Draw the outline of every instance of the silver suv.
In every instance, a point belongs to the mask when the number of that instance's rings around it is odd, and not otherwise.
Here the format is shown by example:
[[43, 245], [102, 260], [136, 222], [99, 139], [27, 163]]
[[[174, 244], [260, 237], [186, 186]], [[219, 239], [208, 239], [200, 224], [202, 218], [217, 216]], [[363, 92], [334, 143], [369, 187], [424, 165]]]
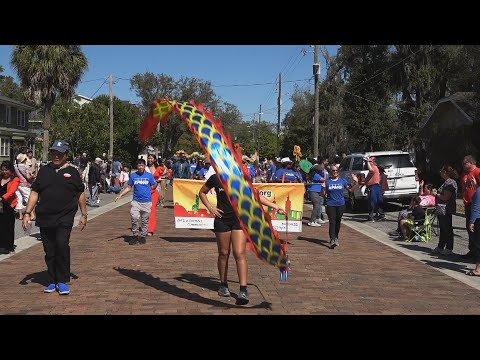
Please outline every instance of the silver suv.
[[[404, 203], [409, 203], [411, 197], [417, 195], [419, 190], [419, 180], [417, 170], [410, 157], [409, 152], [394, 151], [354, 153], [347, 156], [343, 159], [340, 165], [340, 175], [352, 183], [351, 173], [364, 178], [368, 175], [368, 168], [366, 158], [373, 156], [376, 157], [376, 165], [384, 167], [389, 189], [384, 194], [384, 200], [398, 200]], [[359, 207], [358, 200], [367, 200], [367, 193], [365, 185], [357, 188], [351, 193], [346, 192], [345, 197], [349, 199], [351, 208], [355, 210]]]

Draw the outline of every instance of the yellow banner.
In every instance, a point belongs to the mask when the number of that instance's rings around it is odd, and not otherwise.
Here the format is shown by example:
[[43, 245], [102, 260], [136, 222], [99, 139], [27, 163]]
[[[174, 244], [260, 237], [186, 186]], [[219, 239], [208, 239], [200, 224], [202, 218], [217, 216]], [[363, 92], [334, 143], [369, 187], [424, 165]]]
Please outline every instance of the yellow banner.
[[[178, 179], [174, 179], [173, 184], [175, 227], [180, 228], [213, 229], [214, 216], [204, 205], [200, 200], [198, 193], [205, 181], [200, 180]], [[302, 232], [303, 205], [305, 186], [300, 183], [290, 183], [286, 184], [278, 183], [255, 183], [254, 186], [262, 195], [271, 201], [280, 205], [284, 210], [288, 211], [288, 232]], [[274, 209], [264, 206], [265, 210], [269, 213], [272, 219], [272, 225], [278, 231], [286, 231], [287, 224], [285, 219], [285, 215], [278, 214]], [[214, 188], [206, 195], [212, 205], [216, 205], [216, 194]]]

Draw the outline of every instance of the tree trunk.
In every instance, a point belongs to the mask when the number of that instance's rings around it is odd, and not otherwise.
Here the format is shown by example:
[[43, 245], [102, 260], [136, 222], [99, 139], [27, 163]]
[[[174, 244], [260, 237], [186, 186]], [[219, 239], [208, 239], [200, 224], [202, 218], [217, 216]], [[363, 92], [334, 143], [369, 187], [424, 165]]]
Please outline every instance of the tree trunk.
[[48, 148], [50, 147], [49, 142], [49, 131], [51, 124], [51, 109], [52, 105], [48, 104], [45, 104], [45, 108], [44, 119], [42, 125], [44, 131], [43, 134], [43, 140], [42, 157], [42, 161], [44, 162], [48, 161]]

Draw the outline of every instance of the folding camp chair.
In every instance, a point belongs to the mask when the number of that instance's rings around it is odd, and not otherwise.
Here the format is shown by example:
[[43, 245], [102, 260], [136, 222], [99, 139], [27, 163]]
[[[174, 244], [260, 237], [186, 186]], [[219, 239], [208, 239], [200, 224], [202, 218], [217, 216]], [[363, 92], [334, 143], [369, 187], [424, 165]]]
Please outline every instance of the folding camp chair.
[[424, 207], [425, 215], [424, 219], [414, 220], [413, 221], [409, 220], [407, 223], [409, 228], [409, 237], [408, 241], [425, 242], [429, 242], [432, 237], [432, 232], [433, 224], [436, 218], [433, 207]]

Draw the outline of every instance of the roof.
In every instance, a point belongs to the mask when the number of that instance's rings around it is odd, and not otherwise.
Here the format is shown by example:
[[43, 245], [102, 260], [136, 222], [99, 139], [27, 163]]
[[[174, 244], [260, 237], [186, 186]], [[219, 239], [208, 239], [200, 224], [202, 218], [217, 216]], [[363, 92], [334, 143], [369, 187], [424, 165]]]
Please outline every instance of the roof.
[[439, 100], [429, 115], [420, 126], [420, 137], [422, 134], [430, 137], [430, 132], [429, 130], [434, 123], [440, 128], [447, 129], [453, 129], [458, 127], [472, 125], [475, 123], [479, 122], [478, 104], [480, 99], [478, 94], [474, 92], [458, 92]]
[[0, 102], [6, 102], [15, 105], [20, 106], [28, 110], [34, 110], [35, 108], [31, 106], [27, 105], [23, 103], [7, 97], [0, 95]]

